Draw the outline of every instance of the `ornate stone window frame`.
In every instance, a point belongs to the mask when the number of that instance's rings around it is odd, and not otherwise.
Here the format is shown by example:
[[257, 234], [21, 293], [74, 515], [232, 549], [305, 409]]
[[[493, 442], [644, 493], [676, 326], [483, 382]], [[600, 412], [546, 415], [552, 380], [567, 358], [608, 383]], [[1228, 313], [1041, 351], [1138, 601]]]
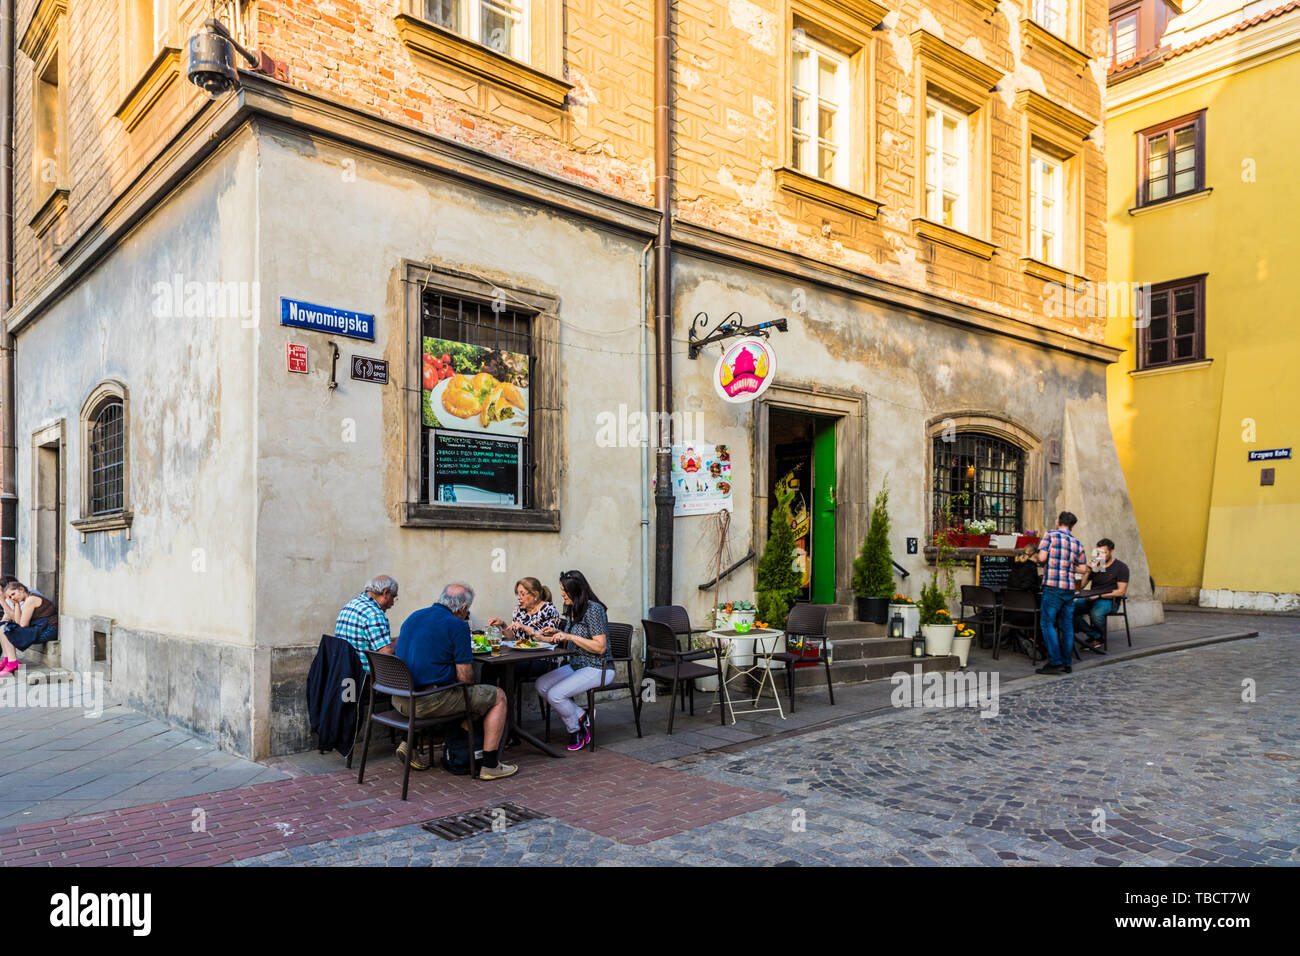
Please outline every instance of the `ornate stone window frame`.
[[1023, 50], [1040, 48], [1050, 56], [1065, 61], [1077, 75], [1082, 75], [1087, 66], [1089, 55], [1082, 47], [1084, 40], [1084, 3], [1080, 0], [1068, 0], [1067, 28], [1064, 36], [1056, 33], [1039, 23], [1033, 16], [1033, 0], [1026, 0], [1020, 21]]
[[[37, 6], [18, 47], [33, 62], [31, 108], [32, 126], [32, 198], [34, 214], [28, 224], [40, 237], [66, 212], [70, 189], [68, 123], [67, 101], [69, 80], [66, 0], [43, 0]], [[52, 127], [43, 133], [39, 127], [43, 96], [48, 95], [43, 78], [52, 67], [56, 74], [57, 93]], [[45, 155], [39, 145], [43, 135], [54, 140], [54, 156]]]
[[[178, 11], [176, 1], [162, 5], [167, 21], [161, 29], [155, 28], [149, 40], [152, 55], [147, 58], [141, 70], [141, 59], [132, 55], [132, 43], [140, 41], [132, 28], [132, 7], [139, 0], [118, 0], [120, 45], [119, 56], [119, 81], [123, 99], [113, 114], [121, 121], [128, 132], [133, 132], [163, 95], [178, 79], [180, 74], [180, 60]], [[153, 50], [153, 42], [158, 35], [163, 37], [157, 48]]]
[[[991, 190], [990, 131], [994, 101], [991, 91], [1002, 75], [1001, 71], [972, 56], [924, 29], [917, 29], [910, 35], [915, 65], [914, 203], [913, 231], [917, 236], [985, 260], [991, 259], [998, 247], [991, 240]], [[925, 104], [931, 96], [966, 114], [970, 135], [968, 223], [964, 231], [927, 219], [925, 199]]]
[[[786, 12], [785, 31], [786, 42], [780, 63], [780, 97], [781, 163], [776, 170], [777, 188], [796, 196], [871, 219], [876, 219], [882, 203], [870, 197], [876, 189], [874, 140], [876, 124], [875, 97], [875, 49], [873, 31], [887, 13], [887, 8], [870, 0], [791, 0]], [[791, 52], [797, 31], [847, 57], [849, 74], [849, 142], [845, 145], [850, 153], [848, 179], [842, 186], [795, 169], [789, 134], [791, 123]]]
[[564, 5], [560, 0], [528, 0], [529, 62], [524, 62], [503, 54], [425, 19], [421, 0], [400, 0], [394, 22], [400, 41], [412, 55], [417, 68], [425, 64], [452, 69], [494, 86], [501, 87], [557, 110], [563, 109], [572, 85], [564, 79], [563, 44]]
[[[129, 391], [125, 383], [116, 379], [107, 379], [96, 386], [84, 402], [79, 415], [79, 430], [80, 516], [70, 523], [81, 533], [83, 543], [89, 533], [124, 529], [130, 540], [133, 517], [130, 500], [131, 473], [130, 440], [130, 410]], [[123, 474], [122, 507], [117, 511], [106, 514], [92, 515], [90, 496], [91, 492], [91, 435], [97, 415], [106, 403], [120, 400], [123, 417]]]
[[934, 470], [933, 439], [948, 434], [980, 433], [1007, 442], [1021, 449], [1024, 454], [1024, 485], [1021, 496], [1022, 504], [1021, 520], [1025, 523], [1038, 522], [1041, 530], [1045, 521], [1044, 498], [1044, 482], [1045, 442], [1039, 435], [1000, 412], [990, 410], [962, 409], [931, 417], [927, 422], [925, 436], [925, 488], [927, 541], [931, 541], [934, 533], [933, 518], [935, 505], [932, 477]]
[[1084, 151], [1087, 138], [1097, 124], [1090, 119], [1032, 90], [1022, 89], [1015, 94], [1015, 106], [1021, 113], [1022, 175], [1026, 177], [1024, 223], [1029, 223], [1029, 182], [1031, 151], [1038, 150], [1061, 162], [1064, 176], [1063, 243], [1061, 266], [1043, 262], [1032, 255], [1030, 230], [1026, 227], [1023, 239], [1020, 265], [1022, 273], [1073, 289], [1084, 279], [1084, 237], [1083, 212], [1086, 185]]
[[[402, 527], [413, 528], [559, 532], [561, 525], [561, 475], [564, 459], [561, 378], [559, 298], [538, 291], [504, 283], [493, 283], [446, 266], [408, 261], [403, 263], [404, 296], [406, 317], [403, 400], [405, 493], [399, 505]], [[525, 509], [450, 506], [421, 501], [422, 297], [427, 290], [490, 303], [504, 293], [511, 302], [534, 311], [531, 332], [534, 374], [530, 384], [530, 436], [533, 443], [533, 507]]]

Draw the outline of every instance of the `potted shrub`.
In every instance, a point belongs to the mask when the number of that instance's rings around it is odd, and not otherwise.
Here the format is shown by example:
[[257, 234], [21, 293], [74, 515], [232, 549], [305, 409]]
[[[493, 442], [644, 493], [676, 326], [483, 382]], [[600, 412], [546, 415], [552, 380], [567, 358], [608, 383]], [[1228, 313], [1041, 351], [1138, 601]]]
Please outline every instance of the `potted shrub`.
[[852, 584], [856, 595], [856, 618], [860, 621], [882, 624], [887, 623], [889, 600], [893, 592], [892, 558], [889, 541], [888, 488], [883, 486], [876, 497], [868, 529], [859, 556], [855, 559]]
[[945, 656], [951, 653], [952, 641], [956, 629], [947, 607], [958, 595], [955, 580], [956, 547], [953, 543], [953, 530], [950, 512], [946, 508], [941, 515], [941, 526], [935, 536], [937, 551], [935, 563], [929, 582], [922, 586], [919, 600], [920, 622], [926, 641], [926, 653], [935, 656]]
[[789, 505], [793, 492], [779, 498], [769, 520], [769, 534], [757, 567], [757, 616], [776, 629], [783, 629], [789, 609], [801, 587], [801, 576], [795, 565], [795, 543], [790, 522]]
[[919, 609], [912, 599], [900, 593], [895, 593], [891, 598], [888, 608], [888, 617], [891, 621], [895, 614], [902, 615], [904, 622], [904, 635], [909, 638], [916, 632], [920, 624]]
[[952, 639], [951, 653], [957, 657], [962, 668], [967, 667], [968, 656], [972, 641], [975, 636], [975, 630], [964, 624], [958, 624]]

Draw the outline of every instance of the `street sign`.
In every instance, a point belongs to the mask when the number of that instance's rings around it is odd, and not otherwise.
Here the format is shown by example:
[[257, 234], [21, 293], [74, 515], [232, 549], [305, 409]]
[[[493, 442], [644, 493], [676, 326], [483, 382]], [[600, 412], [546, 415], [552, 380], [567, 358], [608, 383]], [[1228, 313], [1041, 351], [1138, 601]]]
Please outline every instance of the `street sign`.
[[298, 327], [311, 330], [373, 341], [375, 324], [373, 315], [317, 305], [281, 297], [281, 325]]
[[387, 361], [354, 354], [351, 358], [351, 379], [385, 385], [389, 382]]
[[1262, 450], [1256, 450], [1248, 451], [1248, 461], [1265, 461], [1286, 459], [1290, 459], [1292, 450], [1289, 448], [1285, 448]]
[[300, 344], [286, 343], [286, 352], [287, 368], [289, 372], [304, 374], [308, 372], [308, 346]]

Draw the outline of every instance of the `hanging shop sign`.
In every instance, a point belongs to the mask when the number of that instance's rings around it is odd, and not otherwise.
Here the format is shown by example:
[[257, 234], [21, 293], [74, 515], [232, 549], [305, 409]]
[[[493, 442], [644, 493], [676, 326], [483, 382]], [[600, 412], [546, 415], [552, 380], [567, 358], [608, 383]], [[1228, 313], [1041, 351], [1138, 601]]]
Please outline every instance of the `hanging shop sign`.
[[765, 339], [751, 337], [738, 340], [725, 348], [716, 365], [713, 374], [713, 384], [718, 395], [728, 403], [740, 403], [753, 401], [769, 387], [776, 371], [776, 359], [774, 351]]
[[440, 505], [462, 505], [519, 509], [523, 507], [523, 440], [519, 438], [476, 435], [439, 429], [434, 429], [430, 437], [430, 503]]
[[1280, 449], [1258, 450], [1248, 451], [1248, 461], [1263, 461], [1289, 459], [1292, 457], [1291, 448], [1278, 448]]
[[281, 325], [296, 327], [371, 341], [375, 338], [375, 320], [373, 315], [318, 305], [281, 297]]
[[351, 358], [351, 379], [385, 385], [389, 383], [388, 361], [355, 354]]
[[674, 516], [700, 515], [732, 510], [732, 464], [728, 445], [694, 444], [672, 446], [672, 474], [674, 501]]
[[425, 336], [422, 347], [423, 425], [433, 428], [523, 437], [529, 434], [530, 391], [529, 386], [529, 355]]
[[292, 343], [286, 343], [286, 349], [287, 371], [295, 373], [308, 373], [308, 347], [302, 344]]

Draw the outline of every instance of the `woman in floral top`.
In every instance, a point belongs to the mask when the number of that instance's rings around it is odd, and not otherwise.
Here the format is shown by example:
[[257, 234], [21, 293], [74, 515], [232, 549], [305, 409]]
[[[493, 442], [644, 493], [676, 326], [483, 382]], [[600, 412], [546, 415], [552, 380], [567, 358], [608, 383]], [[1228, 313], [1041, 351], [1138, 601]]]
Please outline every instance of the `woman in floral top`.
[[[510, 638], [517, 640], [525, 638], [543, 641], [542, 632], [544, 628], [558, 624], [560, 620], [559, 613], [551, 601], [551, 592], [536, 577], [525, 577], [516, 582], [515, 591], [518, 603], [510, 623], [506, 624], [501, 618], [490, 618], [488, 625], [508, 630]], [[536, 679], [549, 672], [555, 664], [553, 658], [518, 663], [515, 669], [515, 687], [511, 690], [517, 698], [519, 684]], [[497, 665], [486, 664], [484, 670], [484, 680], [495, 680], [500, 676], [496, 671]]]
[[601, 686], [612, 673], [611, 652], [607, 636], [608, 627], [606, 606], [596, 597], [582, 572], [575, 570], [562, 573], [560, 579], [566, 610], [565, 628], [551, 627], [543, 629], [542, 634], [549, 639], [569, 644], [573, 652], [568, 663], [537, 679], [537, 690], [551, 705], [562, 718], [569, 733], [568, 751], [579, 751], [592, 739], [589, 715], [571, 699]]

